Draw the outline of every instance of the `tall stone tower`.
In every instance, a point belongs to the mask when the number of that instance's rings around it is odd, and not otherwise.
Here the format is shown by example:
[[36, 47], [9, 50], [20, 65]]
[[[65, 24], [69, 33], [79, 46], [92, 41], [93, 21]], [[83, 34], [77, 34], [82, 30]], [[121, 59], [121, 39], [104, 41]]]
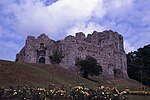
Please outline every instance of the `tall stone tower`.
[[87, 56], [91, 56], [98, 60], [97, 61], [102, 67], [103, 71], [102, 76], [105, 77], [121, 77], [126, 78], [128, 77], [127, 72], [127, 65], [126, 56], [123, 45], [123, 37], [119, 34], [110, 30], [111, 31], [96, 32], [95, 30], [92, 34], [88, 34], [86, 38], [83, 32], [76, 33], [76, 36], [66, 36], [64, 40], [56, 41], [49, 39], [45, 34], [41, 34], [40, 36], [36, 38], [33, 36], [28, 36], [26, 42], [25, 46], [22, 49], [16, 56], [16, 61], [19, 62], [37, 63], [41, 63], [50, 64], [49, 57], [53, 52], [57, 49], [61, 50], [64, 56], [60, 65], [65, 68], [67, 69], [74, 70], [76, 69], [75, 65], [76, 59], [81, 58], [79, 59], [83, 59]]

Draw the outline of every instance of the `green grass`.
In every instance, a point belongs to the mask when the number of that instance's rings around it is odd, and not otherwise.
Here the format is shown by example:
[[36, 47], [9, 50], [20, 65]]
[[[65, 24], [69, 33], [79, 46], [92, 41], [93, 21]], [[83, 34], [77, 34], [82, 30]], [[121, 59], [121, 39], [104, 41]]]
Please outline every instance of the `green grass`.
[[[112, 78], [101, 78], [91, 77], [93, 81], [88, 80], [79, 76], [72, 72], [59, 66], [55, 66], [43, 64], [37, 64], [23, 63], [8, 61], [0, 60], [0, 86], [8, 86], [11, 84], [15, 86], [22, 85], [20, 86], [28, 85], [42, 87], [46, 87], [50, 84], [53, 83], [57, 85], [61, 85], [63, 84], [67, 86], [71, 85], [72, 86], [78, 85], [83, 83], [85, 86], [90, 87], [94, 87], [100, 85], [108, 86], [111, 87], [116, 86], [122, 89], [128, 88], [134, 90], [138, 90], [142, 88], [140, 87], [144, 87], [141, 84], [135, 81], [130, 79]], [[54, 72], [54, 68], [55, 70], [55, 75]]]

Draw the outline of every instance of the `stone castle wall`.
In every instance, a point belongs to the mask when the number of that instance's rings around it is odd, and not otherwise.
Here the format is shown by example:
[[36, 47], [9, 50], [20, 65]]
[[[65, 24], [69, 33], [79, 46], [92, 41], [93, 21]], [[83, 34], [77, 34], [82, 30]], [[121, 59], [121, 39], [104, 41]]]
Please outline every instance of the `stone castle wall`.
[[97, 59], [98, 63], [102, 66], [103, 70], [102, 76], [105, 77], [122, 77], [126, 78], [128, 77], [127, 72], [127, 65], [126, 56], [123, 45], [123, 37], [119, 34], [110, 30], [111, 31], [96, 32], [95, 30], [92, 34], [88, 34], [86, 38], [83, 32], [76, 33], [76, 36], [67, 36], [64, 40], [56, 41], [49, 39], [45, 34], [41, 34], [40, 36], [36, 38], [32, 36], [28, 36], [25, 45], [20, 52], [16, 57], [16, 61], [20, 62], [39, 63], [43, 63], [50, 64], [49, 57], [56, 48], [59, 48], [62, 52], [64, 56], [60, 65], [61, 65], [65, 68], [73, 70], [77, 67], [74, 66], [77, 58], [79, 58], [83, 59], [87, 56], [91, 56]]

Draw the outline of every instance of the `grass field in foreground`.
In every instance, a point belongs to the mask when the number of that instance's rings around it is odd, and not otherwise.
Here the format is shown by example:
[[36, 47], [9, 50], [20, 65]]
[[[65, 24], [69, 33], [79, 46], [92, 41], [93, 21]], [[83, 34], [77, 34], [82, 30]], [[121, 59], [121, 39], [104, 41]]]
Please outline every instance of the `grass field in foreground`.
[[[39, 64], [21, 63], [9, 61], [0, 60], [0, 86], [8, 86], [11, 84], [15, 86], [22, 85], [20, 86], [29, 85], [39, 87], [46, 87], [50, 84], [53, 83], [57, 85], [59, 85], [63, 84], [67, 86], [70, 85], [75, 86], [80, 84], [83, 83], [88, 87], [92, 87], [100, 85], [108, 86], [111, 87], [116, 86], [120, 88], [128, 88], [134, 90], [140, 90], [143, 86], [139, 83], [136, 81], [129, 79], [113, 78], [107, 79], [109, 78], [99, 78], [93, 77], [93, 81], [88, 80], [81, 77], [75, 74], [68, 70], [58, 66], [57, 67], [50, 65], [52, 66], [45, 64]], [[54, 73], [54, 69], [55, 67], [55, 71]], [[55, 76], [55, 80], [54, 78]]]

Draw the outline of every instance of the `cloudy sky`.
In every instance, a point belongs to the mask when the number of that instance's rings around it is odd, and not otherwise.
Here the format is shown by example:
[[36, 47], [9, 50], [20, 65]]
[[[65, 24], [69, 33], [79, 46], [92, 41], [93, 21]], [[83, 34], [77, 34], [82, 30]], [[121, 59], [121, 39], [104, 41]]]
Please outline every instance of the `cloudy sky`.
[[117, 32], [122, 35], [123, 35], [124, 39], [125, 49], [126, 53], [130, 51], [133, 51], [140, 47], [142, 47], [150, 43], [150, 0], [0, 0], [0, 59], [11, 60], [15, 60], [15, 54], [19, 52], [22, 47], [24, 46], [27, 35], [32, 35], [37, 36], [42, 33], [46, 33], [50, 38], [55, 40], [62, 39], [69, 34], [73, 35], [77, 32], [81, 31], [87, 34], [91, 33], [95, 30], [97, 31], [112, 30]]

